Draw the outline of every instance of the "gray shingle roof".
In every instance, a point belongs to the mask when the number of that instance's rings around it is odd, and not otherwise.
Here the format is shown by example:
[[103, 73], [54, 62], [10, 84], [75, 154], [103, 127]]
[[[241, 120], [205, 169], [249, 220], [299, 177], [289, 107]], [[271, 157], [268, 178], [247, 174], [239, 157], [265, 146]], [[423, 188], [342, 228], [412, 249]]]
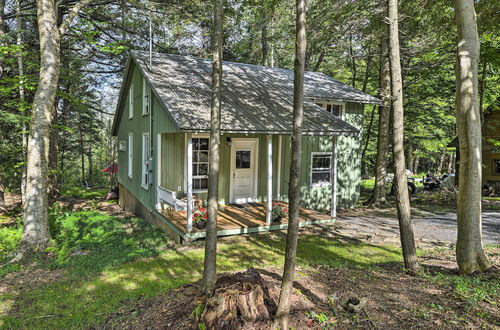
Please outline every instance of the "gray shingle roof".
[[[221, 131], [226, 132], [236, 132], [282, 134], [290, 133], [292, 129], [293, 85], [293, 71], [231, 62], [223, 62], [223, 85], [221, 119]], [[131, 51], [132, 57], [142, 70], [154, 91], [163, 102], [181, 131], [192, 132], [209, 130], [211, 91], [211, 77], [212, 65], [210, 60], [167, 54], [153, 53], [153, 69], [149, 70], [149, 53], [142, 51]], [[320, 73], [309, 72], [305, 73], [305, 98], [320, 98], [361, 103], [379, 103], [379, 100]], [[325, 111], [311, 101], [305, 101], [304, 106], [304, 134], [344, 135], [356, 135], [359, 131], [347, 123]]]

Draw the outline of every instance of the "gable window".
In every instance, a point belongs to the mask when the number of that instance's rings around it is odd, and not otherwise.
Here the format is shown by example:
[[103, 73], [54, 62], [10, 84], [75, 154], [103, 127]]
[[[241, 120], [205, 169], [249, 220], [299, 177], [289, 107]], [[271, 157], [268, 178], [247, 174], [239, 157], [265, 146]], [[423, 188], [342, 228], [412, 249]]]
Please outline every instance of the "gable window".
[[319, 186], [330, 185], [331, 181], [331, 173], [332, 153], [326, 152], [313, 152], [311, 155], [311, 172], [310, 174], [311, 186]]
[[134, 108], [134, 85], [132, 82], [129, 88], [129, 119], [131, 119], [133, 118]]
[[150, 142], [149, 133], [143, 133], [142, 138], [142, 178], [141, 185], [144, 189], [148, 189], [149, 182], [150, 162], [149, 163], [150, 155]]
[[150, 108], [150, 100], [151, 90], [145, 78], [143, 78], [143, 99], [142, 114], [145, 115], [149, 114]]
[[193, 179], [192, 185], [194, 191], [203, 191], [208, 189], [208, 185], [209, 151], [209, 138], [192, 138], [192, 145], [193, 149], [192, 154], [193, 169], [192, 171]]
[[495, 159], [497, 160], [493, 160], [493, 175], [498, 176], [500, 176], [500, 159]]
[[132, 178], [133, 168], [133, 133], [129, 133], [128, 140], [128, 177], [131, 178]]
[[316, 104], [332, 114], [340, 118], [343, 118], [344, 114], [344, 103], [336, 102], [328, 102], [324, 101], [326, 102], [316, 102]]

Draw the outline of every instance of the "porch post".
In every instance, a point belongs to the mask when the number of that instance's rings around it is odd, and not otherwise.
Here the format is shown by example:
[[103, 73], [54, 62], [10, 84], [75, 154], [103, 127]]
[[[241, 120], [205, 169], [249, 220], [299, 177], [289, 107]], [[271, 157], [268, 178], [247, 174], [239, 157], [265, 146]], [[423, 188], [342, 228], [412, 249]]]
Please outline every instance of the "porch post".
[[331, 203], [331, 217], [334, 218], [336, 217], [337, 199], [337, 152], [336, 148], [337, 144], [337, 138], [336, 136], [332, 136], [332, 148], [331, 171], [331, 180], [332, 184]]
[[272, 155], [272, 137], [271, 135], [267, 135], [267, 207], [266, 220], [266, 224], [269, 225], [271, 224], [272, 210]]
[[156, 184], [156, 190], [155, 188], [156, 194], [156, 209], [159, 210], [161, 209], [161, 205], [158, 191], [161, 184], [162, 161], [161, 159], [162, 157], [161, 151], [162, 143], [162, 134], [160, 133], [158, 134], [157, 135], [157, 151], [156, 155], [157, 159], [156, 178], [157, 183]]
[[187, 175], [187, 229], [188, 233], [192, 231], [192, 222], [193, 206], [192, 183], [192, 137], [189, 133], [187, 137], [186, 147], [186, 151], [187, 167], [186, 171]]
[[281, 169], [282, 159], [281, 161], [282, 153], [282, 135], [278, 135], [278, 145], [277, 164], [277, 183], [276, 196], [277, 200], [281, 200]]

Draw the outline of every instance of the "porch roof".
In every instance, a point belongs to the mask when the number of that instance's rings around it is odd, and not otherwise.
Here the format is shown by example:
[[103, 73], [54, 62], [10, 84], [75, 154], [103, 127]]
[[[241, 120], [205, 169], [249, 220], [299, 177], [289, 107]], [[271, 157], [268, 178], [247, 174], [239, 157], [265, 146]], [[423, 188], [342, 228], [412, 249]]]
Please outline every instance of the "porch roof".
[[[223, 83], [221, 123], [221, 132], [234, 133], [290, 134], [292, 130], [293, 88], [293, 71], [232, 62], [223, 62]], [[131, 51], [132, 58], [138, 65], [153, 89], [181, 131], [188, 132], [198, 132], [209, 131], [211, 94], [211, 78], [212, 64], [210, 60], [184, 56], [156, 53], [152, 54], [152, 70], [149, 69], [149, 52], [139, 51]], [[306, 71], [304, 91], [306, 100], [304, 104], [304, 134], [319, 135], [356, 135], [360, 132], [353, 126], [324, 110], [308, 99], [316, 98], [348, 102], [378, 104], [380, 100], [320, 73]]]

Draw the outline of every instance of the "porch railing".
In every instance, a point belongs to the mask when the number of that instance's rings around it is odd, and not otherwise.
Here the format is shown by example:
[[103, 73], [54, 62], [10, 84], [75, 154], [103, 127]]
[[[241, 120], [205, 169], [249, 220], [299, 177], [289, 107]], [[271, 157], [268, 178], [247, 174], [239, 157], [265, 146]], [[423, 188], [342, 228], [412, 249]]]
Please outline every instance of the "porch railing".
[[165, 204], [171, 207], [176, 211], [180, 211], [188, 209], [187, 208], [187, 202], [179, 199], [177, 199], [176, 192], [174, 191], [169, 190], [159, 186], [157, 186], [157, 194], [158, 200], [160, 204]]

